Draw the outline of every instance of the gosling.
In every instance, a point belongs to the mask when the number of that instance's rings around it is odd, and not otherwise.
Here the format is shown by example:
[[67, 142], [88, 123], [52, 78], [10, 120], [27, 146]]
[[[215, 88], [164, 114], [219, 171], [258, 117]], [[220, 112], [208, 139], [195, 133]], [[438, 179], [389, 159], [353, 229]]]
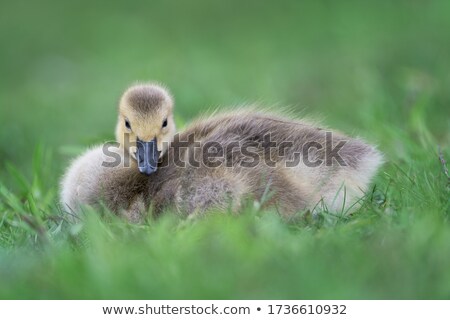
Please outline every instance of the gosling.
[[[132, 87], [125, 92], [120, 102], [116, 138], [121, 143], [115, 151], [123, 158], [130, 154], [135, 160], [127, 166], [105, 167], [106, 157], [100, 146], [90, 150], [75, 161], [63, 179], [61, 197], [65, 209], [72, 210], [81, 204], [97, 205], [101, 202], [112, 211], [134, 222], [143, 221], [150, 206], [155, 214], [159, 214], [170, 208], [182, 215], [202, 213], [214, 208], [238, 210], [243, 200], [247, 198], [257, 199], [263, 206], [275, 206], [283, 216], [289, 217], [297, 212], [305, 210], [341, 212], [347, 214], [357, 209], [373, 177], [383, 161], [381, 153], [374, 147], [359, 139], [351, 138], [337, 132], [318, 127], [316, 124], [251, 110], [244, 110], [206, 117], [197, 121], [174, 138], [175, 127], [172, 114], [173, 102], [168, 91], [151, 84]], [[225, 148], [231, 143], [236, 143], [240, 146], [247, 145], [259, 161], [248, 164], [248, 150]], [[339, 158], [328, 160], [327, 149], [340, 144]], [[213, 153], [204, 146], [220, 146]], [[136, 143], [136, 147], [128, 147], [129, 140]], [[313, 147], [312, 151], [305, 152], [305, 145]], [[274, 147], [264, 139], [269, 136]]]

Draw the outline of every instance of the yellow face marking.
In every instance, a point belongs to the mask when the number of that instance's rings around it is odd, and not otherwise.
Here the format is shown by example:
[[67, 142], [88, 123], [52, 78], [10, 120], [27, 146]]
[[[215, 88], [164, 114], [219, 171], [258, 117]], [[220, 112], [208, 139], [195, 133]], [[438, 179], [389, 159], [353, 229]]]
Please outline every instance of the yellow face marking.
[[[120, 101], [118, 122], [116, 128], [116, 138], [119, 143], [128, 149], [132, 155], [136, 148], [130, 148], [131, 145], [135, 145], [138, 139], [142, 141], [147, 142], [156, 138], [157, 144], [157, 148], [162, 157], [167, 148], [166, 147], [173, 137], [175, 133], [175, 126], [172, 115], [173, 101], [168, 92], [160, 86], [149, 84], [147, 85], [138, 85], [130, 88], [125, 92]], [[163, 122], [167, 119], [167, 126], [163, 128]], [[126, 121], [128, 119], [129, 128], [127, 128]], [[131, 103], [137, 103], [137, 105], [131, 105]]]

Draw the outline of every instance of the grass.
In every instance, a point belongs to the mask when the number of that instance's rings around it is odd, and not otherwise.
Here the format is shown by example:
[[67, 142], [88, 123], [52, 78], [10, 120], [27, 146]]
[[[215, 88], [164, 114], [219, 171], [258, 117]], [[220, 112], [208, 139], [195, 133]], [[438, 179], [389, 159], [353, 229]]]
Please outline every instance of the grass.
[[[65, 3], [47, 0], [36, 3], [21, 1], [0, 4], [0, 73], [0, 198], [0, 299], [39, 299], [241, 299], [450, 299], [450, 183], [439, 157], [438, 146], [442, 149], [442, 159], [450, 160], [449, 146], [450, 136], [450, 76], [448, 34], [450, 5], [443, 1], [414, 2], [304, 1], [261, 2], [159, 1], [134, 5], [111, 1]], [[124, 88], [135, 79], [155, 79], [168, 84], [176, 98], [177, 124], [181, 127], [207, 108], [259, 101], [265, 105], [289, 105], [297, 114], [323, 118], [326, 124], [353, 135], [362, 136], [379, 145], [387, 159], [363, 205], [353, 216], [345, 218], [325, 213], [316, 218], [301, 213], [291, 221], [282, 221], [275, 212], [261, 211], [251, 202], [237, 217], [213, 212], [204, 219], [184, 220], [170, 214], [136, 227], [109, 215], [101, 217], [98, 212], [86, 211], [86, 220], [78, 224], [67, 224], [58, 206], [58, 181], [70, 159], [90, 144], [112, 139], [117, 99]]]

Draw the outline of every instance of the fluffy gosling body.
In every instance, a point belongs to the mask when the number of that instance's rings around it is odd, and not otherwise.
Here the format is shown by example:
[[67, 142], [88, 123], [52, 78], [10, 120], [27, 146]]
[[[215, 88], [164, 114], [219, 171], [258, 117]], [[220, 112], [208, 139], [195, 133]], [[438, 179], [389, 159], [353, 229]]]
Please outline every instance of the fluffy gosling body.
[[[170, 207], [183, 216], [201, 213], [214, 208], [221, 210], [229, 208], [237, 212], [243, 199], [250, 198], [259, 200], [263, 206], [275, 206], [285, 218], [306, 209], [348, 213], [357, 208], [373, 177], [383, 161], [382, 156], [375, 148], [362, 140], [348, 137], [340, 133], [321, 128], [314, 124], [253, 110], [244, 110], [200, 118], [173, 139], [175, 131], [172, 112], [173, 106], [172, 98], [163, 88], [152, 85], [141, 85], [127, 89], [120, 102], [116, 136], [120, 144], [116, 151], [124, 159], [128, 154], [137, 158], [127, 166], [106, 166], [102, 164], [109, 161], [100, 147], [94, 148], [78, 158], [69, 169], [62, 182], [61, 200], [67, 211], [76, 211], [80, 204], [98, 205], [102, 203], [111, 210], [133, 222], [138, 222], [144, 219], [150, 205], [153, 213], [159, 214]], [[245, 164], [249, 155], [241, 149], [226, 147], [237, 142], [239, 146], [248, 145], [254, 158], [260, 159], [252, 165]], [[339, 156], [342, 161], [328, 161], [327, 148], [340, 145]], [[154, 163], [141, 163], [142, 157], [153, 160], [157, 155], [159, 159], [158, 169]], [[138, 143], [137, 149], [128, 148], [125, 138]], [[305, 159], [304, 145], [315, 143]], [[211, 151], [207, 145], [223, 146], [221, 150]], [[268, 134], [275, 146], [268, 145], [265, 138]], [[145, 142], [154, 147], [149, 153], [145, 146]], [[172, 141], [170, 149], [160, 143]], [[179, 160], [184, 160], [184, 165], [180, 167]], [[222, 164], [218, 166], [217, 161], [223, 159]], [[138, 148], [141, 142], [145, 147]], [[329, 132], [333, 136], [330, 142]]]
[[[241, 110], [198, 120], [178, 135], [163, 160], [167, 160], [168, 164], [149, 179], [149, 194], [156, 209], [173, 206], [182, 214], [201, 212], [213, 207], [224, 208], [238, 208], [241, 200], [248, 197], [258, 200], [265, 206], [276, 206], [281, 214], [287, 217], [299, 211], [307, 209], [347, 214], [359, 207], [362, 198], [367, 191], [371, 181], [383, 161], [381, 153], [374, 147], [359, 139], [352, 138], [335, 131], [331, 131], [300, 120], [293, 120], [265, 112], [257, 112], [250, 110]], [[186, 160], [186, 168], [172, 164], [170, 158], [177, 159], [176, 151], [180, 149], [180, 158]], [[222, 146], [221, 150], [212, 151], [206, 146]], [[332, 158], [333, 147], [340, 146], [335, 149], [339, 158]], [[273, 143], [272, 147], [265, 139], [268, 135]], [[305, 155], [305, 146], [309, 144], [312, 146]], [[187, 148], [185, 141], [192, 141]], [[178, 148], [178, 143], [186, 148]], [[248, 147], [244, 153], [243, 145]], [[232, 144], [241, 146], [236, 149]], [[249, 150], [253, 155], [248, 157]], [[216, 162], [222, 161], [219, 167]]]

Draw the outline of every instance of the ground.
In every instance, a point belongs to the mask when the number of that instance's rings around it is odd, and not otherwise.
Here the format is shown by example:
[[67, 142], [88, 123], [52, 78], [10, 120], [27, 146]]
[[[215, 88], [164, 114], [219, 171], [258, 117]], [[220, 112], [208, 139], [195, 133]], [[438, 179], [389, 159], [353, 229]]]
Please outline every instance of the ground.
[[[443, 161], [450, 161], [450, 72], [449, 1], [338, 1], [154, 1], [150, 2], [92, 1], [65, 2], [46, 0], [35, 2], [21, 0], [0, 4], [0, 120], [0, 298], [221, 299], [391, 299], [450, 299], [450, 188]], [[176, 121], [179, 129], [202, 112], [252, 102], [276, 108], [288, 106], [298, 115], [322, 120], [327, 125], [377, 144], [387, 160], [377, 176], [362, 208], [349, 218], [325, 213], [315, 218], [304, 212], [285, 222], [275, 212], [259, 211], [256, 203], [248, 203], [237, 216], [213, 212], [206, 218], [185, 221], [171, 214], [138, 226], [90, 211], [82, 224], [67, 224], [58, 206], [58, 181], [71, 158], [90, 145], [113, 139], [117, 102], [122, 91], [135, 80], [156, 80], [168, 85], [176, 99]]]

